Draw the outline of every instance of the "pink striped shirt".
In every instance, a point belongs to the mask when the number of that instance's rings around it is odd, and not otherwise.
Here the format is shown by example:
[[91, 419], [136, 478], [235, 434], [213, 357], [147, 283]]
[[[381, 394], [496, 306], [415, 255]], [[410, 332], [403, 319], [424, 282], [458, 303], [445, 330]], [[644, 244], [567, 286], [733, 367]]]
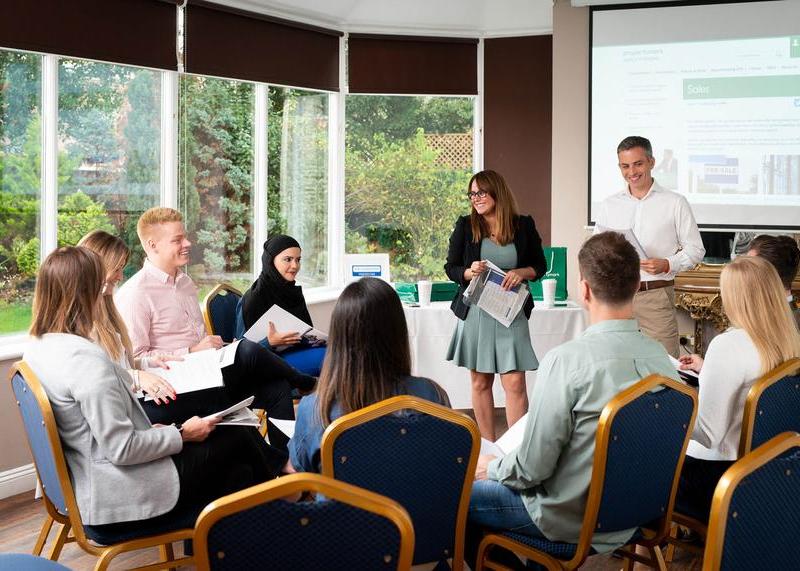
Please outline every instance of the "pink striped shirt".
[[149, 260], [145, 260], [143, 268], [128, 280], [118, 291], [115, 296], [116, 305], [128, 329], [135, 357], [139, 357], [169, 353], [178, 355], [187, 353], [191, 347], [200, 342], [207, 335], [197, 296], [198, 289], [190, 277], [181, 271], [175, 279], [152, 264]]

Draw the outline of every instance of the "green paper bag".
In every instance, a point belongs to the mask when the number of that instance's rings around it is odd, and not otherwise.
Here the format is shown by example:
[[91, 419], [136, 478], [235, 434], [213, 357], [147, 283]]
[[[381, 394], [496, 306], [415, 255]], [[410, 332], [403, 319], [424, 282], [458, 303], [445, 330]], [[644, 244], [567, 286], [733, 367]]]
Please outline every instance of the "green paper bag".
[[[567, 299], [567, 247], [545, 247], [543, 249], [547, 265], [547, 272], [541, 279], [552, 278], [557, 279], [556, 292], [555, 297], [556, 301], [563, 301]], [[543, 300], [541, 281], [538, 280], [528, 284], [533, 299], [539, 301]]]
[[[450, 301], [454, 298], [458, 288], [457, 284], [450, 282], [436, 281], [432, 283], [431, 301]], [[417, 283], [397, 282], [394, 286], [401, 300], [408, 303], [418, 303], [418, 298]]]

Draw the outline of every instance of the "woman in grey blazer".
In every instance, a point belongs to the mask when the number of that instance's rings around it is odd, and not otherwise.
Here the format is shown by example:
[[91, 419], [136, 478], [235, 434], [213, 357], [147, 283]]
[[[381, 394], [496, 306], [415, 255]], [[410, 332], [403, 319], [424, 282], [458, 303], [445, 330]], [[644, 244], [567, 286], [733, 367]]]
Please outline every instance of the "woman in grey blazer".
[[194, 416], [180, 425], [160, 426], [151, 424], [131, 390], [131, 380], [127, 372], [109, 359], [104, 350], [90, 341], [94, 317], [98, 307], [105, 275], [99, 257], [85, 248], [65, 247], [50, 254], [39, 269], [33, 306], [32, 340], [23, 357], [39, 378], [51, 403], [61, 439], [83, 522], [89, 526], [112, 526], [115, 533], [142, 529], [176, 514], [198, 513], [207, 502], [220, 496], [276, 476], [286, 463], [286, 454], [268, 446], [253, 428], [221, 427], [215, 431], [215, 422]]

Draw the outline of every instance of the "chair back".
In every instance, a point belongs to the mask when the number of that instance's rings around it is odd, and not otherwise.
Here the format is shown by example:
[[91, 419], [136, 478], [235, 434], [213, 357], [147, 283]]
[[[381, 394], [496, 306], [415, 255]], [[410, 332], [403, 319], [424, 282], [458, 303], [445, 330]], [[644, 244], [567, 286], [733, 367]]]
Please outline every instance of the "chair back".
[[731, 571], [761, 569], [797, 569], [800, 561], [800, 543], [797, 539], [800, 528], [800, 434], [790, 432], [780, 434], [743, 457], [729, 468], [721, 478], [714, 493], [703, 565], [703, 571]]
[[[398, 503], [377, 494], [316, 474], [289, 475], [224, 497], [209, 504], [198, 517], [195, 533], [194, 546], [199, 570], [234, 571], [264, 567], [277, 570], [313, 569], [347, 570], [356, 569], [410, 569], [414, 543], [414, 531], [408, 514]], [[293, 501], [299, 493], [310, 491], [325, 497], [317, 501]]]
[[593, 533], [616, 531], [644, 526], [662, 538], [667, 535], [679, 477], [696, 413], [696, 392], [683, 384], [659, 375], [650, 375], [617, 395], [603, 409], [598, 423], [592, 476], [578, 551], [588, 554]]
[[80, 541], [84, 540], [84, 532], [55, 420], [49, 400], [38, 378], [24, 361], [18, 361], [12, 367], [10, 373], [12, 389], [18, 405], [33, 458], [38, 477], [42, 485], [44, 499], [57, 513], [69, 518], [76, 537]]
[[242, 296], [240, 291], [227, 284], [217, 284], [206, 296], [203, 303], [203, 314], [207, 332], [211, 335], [219, 335], [224, 342], [231, 342], [235, 339], [236, 325], [236, 308]]
[[779, 434], [788, 431], [800, 432], [800, 359], [794, 358], [780, 365], [756, 381], [751, 387], [746, 397], [739, 450], [739, 458], [743, 456]]
[[477, 426], [469, 417], [423, 399], [410, 396], [397, 396], [341, 417], [326, 428], [321, 445], [322, 474], [365, 488], [394, 499], [408, 511], [414, 525], [416, 539], [413, 564], [425, 563], [453, 558], [453, 569], [463, 566], [463, 539], [469, 498], [480, 446]]

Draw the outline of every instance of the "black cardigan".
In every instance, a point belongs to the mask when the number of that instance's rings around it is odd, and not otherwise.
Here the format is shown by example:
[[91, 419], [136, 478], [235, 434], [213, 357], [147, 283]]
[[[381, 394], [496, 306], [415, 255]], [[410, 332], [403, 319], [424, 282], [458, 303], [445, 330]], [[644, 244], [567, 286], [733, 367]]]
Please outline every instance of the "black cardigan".
[[[444, 267], [447, 275], [451, 280], [459, 285], [456, 295], [451, 304], [451, 308], [455, 315], [461, 319], [465, 319], [470, 307], [463, 302], [463, 294], [469, 283], [464, 278], [465, 269], [475, 261], [480, 260], [481, 242], [473, 243], [470, 221], [470, 216], [460, 216], [450, 237], [447, 261]], [[532, 267], [536, 273], [536, 280], [540, 279], [547, 271], [546, 262], [541, 243], [541, 239], [536, 229], [532, 216], [517, 216], [514, 221], [515, 228], [514, 241], [517, 252], [517, 268]], [[534, 305], [532, 297], [529, 296], [523, 308], [526, 318], [529, 318]]]

